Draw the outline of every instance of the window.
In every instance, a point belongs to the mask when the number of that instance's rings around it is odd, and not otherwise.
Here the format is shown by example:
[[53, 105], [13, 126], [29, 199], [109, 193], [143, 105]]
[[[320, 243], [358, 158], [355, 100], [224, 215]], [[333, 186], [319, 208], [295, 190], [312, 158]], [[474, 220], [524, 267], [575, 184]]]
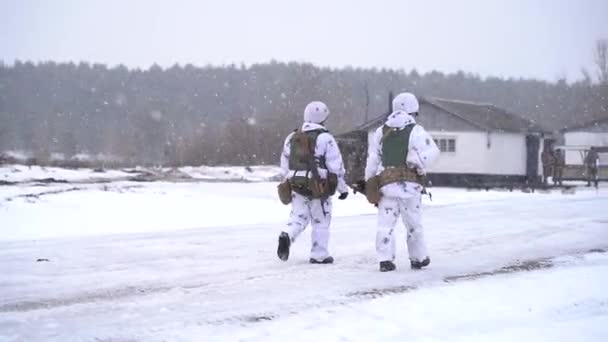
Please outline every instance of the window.
[[456, 147], [455, 146], [455, 139], [448, 139], [448, 152], [455, 152]]
[[441, 152], [452, 152], [452, 153], [456, 152], [456, 139], [454, 138], [434, 138], [434, 140], [436, 144], [439, 148]]

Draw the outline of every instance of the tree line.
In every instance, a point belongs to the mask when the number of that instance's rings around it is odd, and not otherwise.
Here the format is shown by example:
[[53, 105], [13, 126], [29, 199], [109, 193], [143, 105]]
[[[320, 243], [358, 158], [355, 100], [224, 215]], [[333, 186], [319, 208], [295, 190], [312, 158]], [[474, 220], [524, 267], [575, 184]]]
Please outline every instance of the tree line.
[[30, 151], [38, 163], [46, 164], [58, 153], [69, 159], [78, 154], [113, 157], [124, 165], [219, 165], [277, 164], [284, 136], [301, 124], [303, 108], [311, 100], [321, 100], [328, 104], [331, 114], [327, 126], [335, 133], [345, 132], [388, 110], [388, 92], [410, 91], [421, 96], [430, 96], [492, 103], [510, 110], [553, 130], [608, 116], [608, 86], [604, 80], [594, 81], [587, 71], [582, 80], [569, 84], [564, 78], [553, 83], [538, 80], [490, 77], [482, 78], [474, 74], [462, 72], [447, 74], [435, 71], [424, 73], [405, 70], [319, 67], [306, 63], [285, 63], [273, 62], [248, 66], [241, 65], [213, 66], [175, 65], [166, 69], [155, 65], [147, 69], [130, 69], [124, 66], [108, 67], [102, 64], [45, 62], [39, 63], [17, 61], [11, 65], [0, 63], [0, 151]]

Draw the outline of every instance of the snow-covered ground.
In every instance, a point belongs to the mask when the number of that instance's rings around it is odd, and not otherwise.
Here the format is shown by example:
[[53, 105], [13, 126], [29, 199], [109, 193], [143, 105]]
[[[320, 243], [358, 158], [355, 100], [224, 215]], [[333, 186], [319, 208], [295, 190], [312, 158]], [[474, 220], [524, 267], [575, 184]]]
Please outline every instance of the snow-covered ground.
[[6, 165], [0, 167], [0, 180], [9, 183], [25, 183], [34, 182], [47, 179], [53, 179], [58, 182], [78, 182], [87, 181], [94, 182], [100, 180], [112, 180], [130, 177], [133, 174], [118, 170], [111, 170], [104, 172], [96, 172], [92, 169], [69, 169], [53, 167], [30, 166], [20, 165]]
[[[432, 286], [409, 290], [397, 288], [394, 294], [342, 306], [316, 309], [274, 321], [261, 323], [254, 329], [239, 329], [233, 332], [221, 331], [217, 339], [252, 341], [461, 341], [608, 341], [608, 290], [608, 255], [595, 253], [574, 257], [558, 258], [553, 268], [541, 271], [501, 275], [445, 285]], [[197, 335], [197, 328], [188, 328], [174, 333], [170, 338], [187, 340]]]
[[68, 169], [56, 167], [28, 166], [15, 164], [0, 166], [0, 182], [11, 183], [34, 183], [42, 181], [63, 182], [96, 183], [107, 181], [129, 180], [134, 178], [146, 176], [161, 180], [165, 179], [174, 180], [200, 180], [223, 181], [246, 181], [253, 182], [279, 180], [280, 170], [278, 166], [224, 167], [210, 167], [206, 166], [171, 168], [146, 168], [138, 167], [134, 168], [99, 170], [82, 168], [78, 169]]
[[574, 341], [605, 341], [608, 337], [608, 254], [600, 252], [608, 248], [608, 189], [578, 188], [575, 194], [467, 191], [460, 189], [433, 188], [433, 203], [425, 198], [424, 224], [433, 262], [427, 270], [411, 271], [407, 266], [403, 229], [398, 231], [399, 251], [396, 273], [378, 273], [374, 250], [375, 210], [359, 195], [336, 202], [330, 247], [337, 262], [333, 265], [308, 265], [309, 236], [304, 236], [294, 244], [290, 260], [284, 264], [276, 258], [276, 238], [290, 211], [275, 198], [276, 183], [160, 182], [132, 182], [122, 180], [108, 183], [46, 184], [20, 184], [0, 186], [0, 341], [202, 341], [310, 341], [493, 340]]

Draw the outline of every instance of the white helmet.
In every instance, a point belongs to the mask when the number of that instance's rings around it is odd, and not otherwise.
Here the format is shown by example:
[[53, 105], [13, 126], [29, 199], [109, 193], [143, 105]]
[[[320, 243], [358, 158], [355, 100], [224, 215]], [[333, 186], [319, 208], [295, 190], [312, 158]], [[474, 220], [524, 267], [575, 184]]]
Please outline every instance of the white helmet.
[[418, 113], [419, 109], [419, 103], [415, 95], [405, 92], [407, 93], [400, 93], [393, 99], [392, 104], [392, 110], [395, 111], [400, 110], [404, 111], [409, 114]]
[[328, 108], [323, 102], [317, 101], [313, 101], [308, 104], [305, 108], [304, 113], [304, 122], [320, 124], [327, 120], [330, 112]]

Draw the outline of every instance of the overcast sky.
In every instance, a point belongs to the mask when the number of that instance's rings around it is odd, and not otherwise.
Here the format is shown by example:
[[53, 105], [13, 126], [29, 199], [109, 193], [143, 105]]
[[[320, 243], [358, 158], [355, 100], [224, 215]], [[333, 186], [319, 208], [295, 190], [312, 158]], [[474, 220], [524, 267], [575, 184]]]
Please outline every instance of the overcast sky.
[[195, 65], [266, 62], [272, 59], [283, 61], [305, 61], [324, 66], [386, 67], [425, 72], [435, 69], [446, 72], [462, 70], [488, 76], [540, 78], [553, 81], [564, 75], [571, 80], [580, 77], [581, 67], [593, 68], [593, 44], [600, 37], [608, 38], [608, 0], [446, 0], [442, 1], [322, 0], [218, 0], [214, 1], [106, 0], [0, 0], [0, 59], [10, 64], [16, 59], [25, 60], [84, 61], [144, 67], [157, 63], [163, 66], [191, 63]]

